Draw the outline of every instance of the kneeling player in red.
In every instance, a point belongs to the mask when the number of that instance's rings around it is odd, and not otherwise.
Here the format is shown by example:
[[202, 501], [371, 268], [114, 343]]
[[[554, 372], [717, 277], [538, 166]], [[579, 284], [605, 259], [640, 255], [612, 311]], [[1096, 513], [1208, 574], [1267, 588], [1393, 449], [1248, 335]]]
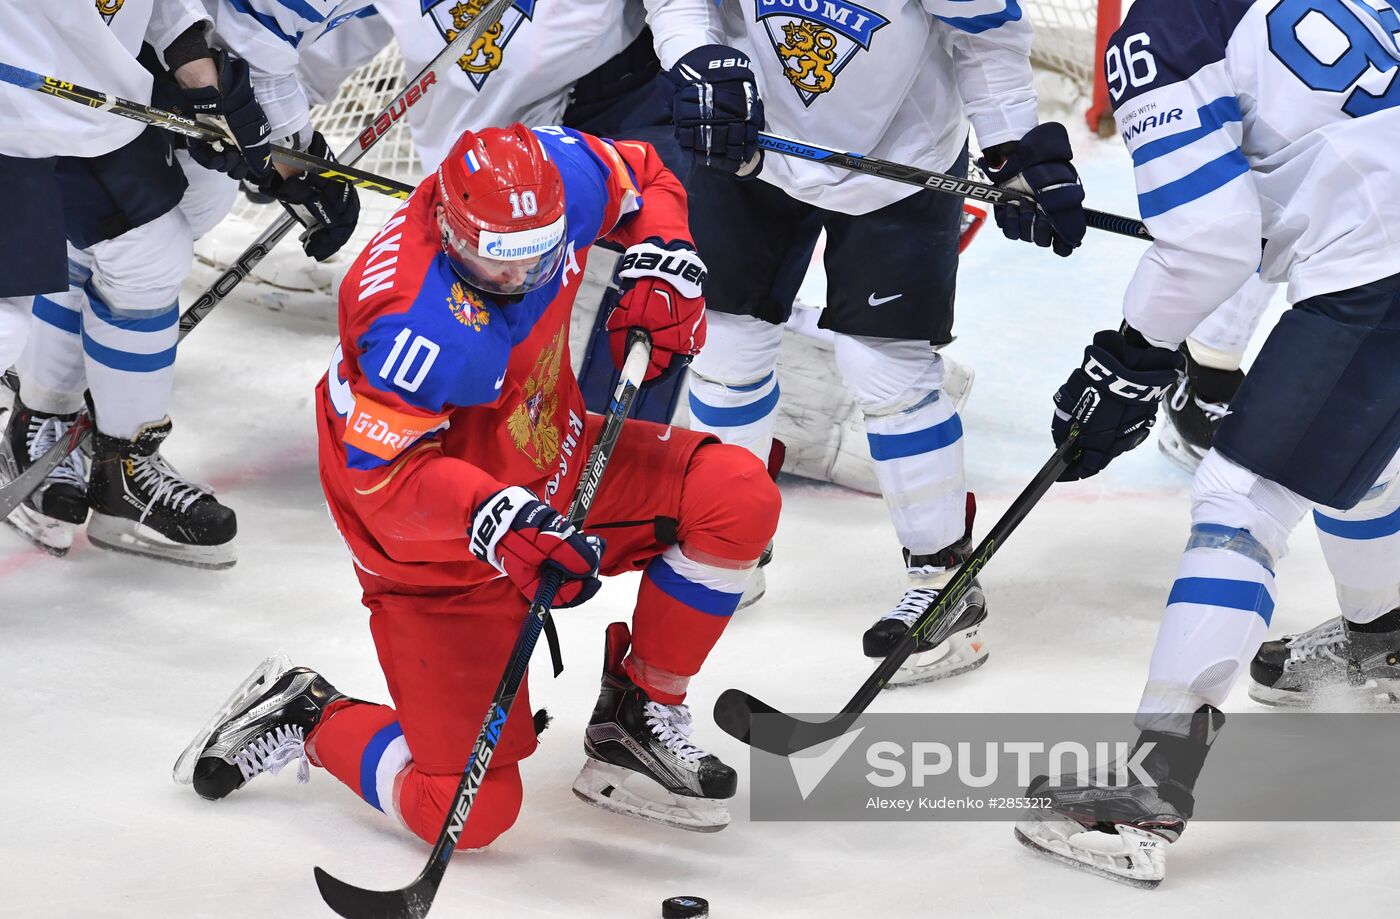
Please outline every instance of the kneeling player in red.
[[[182, 757], [176, 772], [206, 798], [222, 798], [257, 775], [299, 760], [324, 767], [367, 801], [431, 842], [439, 830], [543, 570], [556, 569], [566, 578], [555, 606], [574, 606], [594, 595], [600, 575], [644, 570], [630, 629], [620, 622], [608, 627], [603, 688], [585, 734], [586, 764], [573, 788], [582, 798], [601, 807], [694, 830], [720, 830], [735, 788], [735, 771], [691, 742], [686, 690], [732, 615], [752, 569], [776, 528], [780, 498], [764, 467], [748, 452], [696, 433], [639, 421], [626, 421], [588, 521], [602, 538], [575, 530], [563, 515], [602, 420], [586, 413], [568, 355], [569, 316], [591, 244], [604, 237], [628, 248], [620, 271], [625, 291], [608, 327], [620, 338], [633, 326], [653, 335], [651, 379], [688, 360], [704, 343], [703, 265], [690, 246], [685, 193], [648, 144], [604, 141], [569, 129], [516, 126], [464, 134], [435, 175], [425, 180], [358, 257], [339, 290], [340, 343], [317, 390], [321, 478], [332, 516], [351, 550], [394, 708], [347, 698], [314, 672], [274, 657], [239, 688]], [[510, 714], [458, 846], [483, 847], [515, 823], [523, 795], [518, 763], [537, 747], [526, 681]]]

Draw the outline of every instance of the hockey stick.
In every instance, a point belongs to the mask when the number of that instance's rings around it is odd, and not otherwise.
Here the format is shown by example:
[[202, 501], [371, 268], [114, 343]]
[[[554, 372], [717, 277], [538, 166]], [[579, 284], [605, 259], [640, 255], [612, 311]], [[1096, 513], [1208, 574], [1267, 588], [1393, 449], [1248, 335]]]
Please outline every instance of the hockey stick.
[[[1033, 196], [1011, 189], [961, 178], [948, 174], [929, 171], [864, 155], [839, 151], [766, 133], [758, 133], [758, 147], [789, 156], [835, 166], [945, 193], [1003, 205], [1013, 204], [1025, 207], [1039, 208]], [[1151, 241], [1153, 238], [1142, 221], [1128, 217], [1085, 208], [1087, 226], [1113, 233]]]
[[[414, 104], [426, 95], [430, 87], [438, 83], [438, 69], [447, 65], [495, 24], [514, 0], [492, 0], [466, 27], [385, 106], [367, 124], [356, 140], [340, 151], [341, 166], [348, 166], [358, 160], [386, 134]], [[191, 331], [250, 274], [252, 270], [298, 222], [291, 215], [285, 215], [266, 229], [214, 282], [180, 317], [180, 340]], [[0, 518], [5, 517], [21, 504], [74, 449], [86, 445], [93, 422], [83, 409], [71, 429], [24, 473], [0, 487]]]
[[[1076, 426], [962, 565], [934, 602], [917, 618], [908, 632], [849, 700], [839, 714], [820, 722], [803, 721], [785, 713], [738, 689], [728, 689], [721, 694], [714, 706], [714, 720], [724, 731], [747, 744], [784, 757], [846, 734], [916, 647], [925, 640], [935, 646], [947, 638], [956, 623], [955, 608], [980, 571], [1070, 463], [1075, 453], [1079, 433]], [[752, 722], [753, 716], [771, 716], [755, 737]]]
[[[338, 914], [349, 919], [420, 919], [427, 914], [465, 825], [521, 683], [561, 579], [557, 570], [545, 571], [509, 659], [427, 865], [410, 885], [393, 891], [368, 890], [344, 883], [317, 866], [313, 871], [324, 901]], [[583, 470], [568, 518], [576, 527], [583, 525], [650, 360], [651, 344], [648, 334], [638, 328], [629, 332], [627, 357], [604, 426]]]
[[[4, 63], [0, 61], [0, 82], [39, 92], [155, 126], [167, 131], [210, 143], [229, 144], [234, 143], [223, 131], [189, 117], [122, 98]], [[304, 152], [272, 143], [271, 148], [273, 160], [322, 178], [353, 185], [403, 200], [414, 190], [412, 186]]]

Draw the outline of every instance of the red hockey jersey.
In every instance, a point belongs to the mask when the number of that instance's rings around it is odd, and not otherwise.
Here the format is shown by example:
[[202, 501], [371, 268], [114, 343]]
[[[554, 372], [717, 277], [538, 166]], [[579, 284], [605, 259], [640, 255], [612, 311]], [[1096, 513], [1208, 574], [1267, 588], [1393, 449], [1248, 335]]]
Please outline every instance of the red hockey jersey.
[[508, 485], [522, 485], [564, 511], [583, 463], [584, 402], [570, 364], [568, 339], [571, 310], [591, 245], [602, 237], [626, 247], [650, 238], [689, 241], [685, 191], [647, 143], [609, 141], [553, 126], [534, 131], [564, 180], [568, 242], [563, 267], [551, 283], [513, 303], [498, 302], [467, 287], [453, 272], [440, 248], [433, 210], [436, 176], [426, 178], [353, 263], [339, 290], [339, 344], [317, 389], [320, 471], [331, 514], [361, 568], [380, 577], [420, 587], [465, 586], [499, 577], [495, 569], [471, 555], [468, 534], [473, 511], [492, 493]]

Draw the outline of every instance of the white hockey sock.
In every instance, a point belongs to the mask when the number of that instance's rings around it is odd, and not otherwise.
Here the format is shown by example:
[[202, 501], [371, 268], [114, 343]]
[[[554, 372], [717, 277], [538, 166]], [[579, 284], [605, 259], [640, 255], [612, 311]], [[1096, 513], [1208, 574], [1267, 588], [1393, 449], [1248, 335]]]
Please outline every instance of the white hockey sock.
[[879, 484], [901, 544], [915, 554], [933, 553], [958, 541], [965, 533], [966, 497], [962, 422], [951, 400], [942, 396], [943, 363], [927, 342], [838, 335], [834, 336], [836, 358], [845, 384], [865, 417], [868, 445]]
[[1366, 623], [1400, 607], [1400, 455], [1396, 455], [1378, 483], [1354, 508], [1346, 511], [1319, 508], [1313, 512], [1324, 557], [1336, 583], [1336, 592], [1342, 614], [1348, 621]]
[[68, 414], [82, 407], [86, 382], [81, 335], [83, 308], [86, 298], [82, 288], [91, 274], [81, 263], [69, 259], [69, 289], [63, 293], [35, 296], [33, 304], [34, 322], [31, 327], [30, 339], [18, 364], [22, 385], [22, 398], [26, 405], [41, 412]]
[[1148, 679], [1138, 708], [1137, 727], [1147, 731], [1160, 721], [1156, 716], [1192, 713], [1204, 702], [1220, 708], [1239, 674], [1243, 672], [1263, 641], [1274, 607], [1276, 591], [1269, 553], [1247, 531], [1209, 524], [1197, 524], [1180, 562], [1153, 652]]
[[764, 463], [768, 461], [780, 393], [775, 368], [783, 328], [754, 318], [714, 313], [709, 318], [706, 346], [693, 362], [688, 376], [691, 429], [711, 433], [725, 443], [743, 447], [751, 451]]
[[177, 301], [152, 311], [114, 310], [90, 282], [86, 287], [87, 301], [84, 307], [82, 333], [86, 372], [96, 408], [96, 419], [100, 430], [109, 436], [130, 439], [142, 425], [165, 417], [173, 385], [179, 314]]
[[17, 297], [15, 298], [0, 298], [0, 373], [7, 369], [18, 361], [23, 350], [29, 333], [32, 297]]

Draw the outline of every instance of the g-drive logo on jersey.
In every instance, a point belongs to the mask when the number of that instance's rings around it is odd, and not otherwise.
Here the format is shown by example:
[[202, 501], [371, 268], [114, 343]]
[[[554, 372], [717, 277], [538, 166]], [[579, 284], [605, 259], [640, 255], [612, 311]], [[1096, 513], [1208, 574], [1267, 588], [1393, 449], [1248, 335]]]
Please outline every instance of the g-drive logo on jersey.
[[[489, 76], [503, 64], [505, 49], [526, 21], [532, 21], [538, 0], [514, 0], [512, 6], [506, 10], [499, 21], [485, 32], [456, 62], [476, 89], [481, 90]], [[475, 16], [479, 15], [488, 0], [420, 0], [423, 15], [430, 16], [445, 42], [451, 42], [460, 30], [467, 27]]]
[[785, 75], [805, 106], [810, 107], [820, 96], [833, 88], [840, 73], [860, 52], [870, 50], [873, 34], [890, 22], [887, 18], [847, 0], [755, 0], [755, 22], [762, 24], [783, 66]]

